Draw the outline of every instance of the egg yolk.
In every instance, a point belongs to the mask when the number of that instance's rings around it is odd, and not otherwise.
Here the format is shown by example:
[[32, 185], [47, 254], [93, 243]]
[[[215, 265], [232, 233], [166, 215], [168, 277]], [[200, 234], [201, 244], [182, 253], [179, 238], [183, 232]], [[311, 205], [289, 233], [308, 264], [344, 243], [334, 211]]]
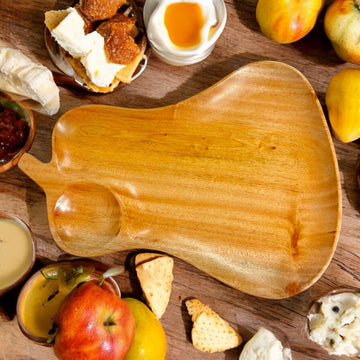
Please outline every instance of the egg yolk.
[[173, 44], [179, 47], [187, 48], [195, 46], [201, 41], [201, 30], [204, 25], [204, 19], [201, 7], [198, 3], [182, 2], [170, 4], [166, 9], [164, 16], [164, 24], [168, 31], [169, 37]]

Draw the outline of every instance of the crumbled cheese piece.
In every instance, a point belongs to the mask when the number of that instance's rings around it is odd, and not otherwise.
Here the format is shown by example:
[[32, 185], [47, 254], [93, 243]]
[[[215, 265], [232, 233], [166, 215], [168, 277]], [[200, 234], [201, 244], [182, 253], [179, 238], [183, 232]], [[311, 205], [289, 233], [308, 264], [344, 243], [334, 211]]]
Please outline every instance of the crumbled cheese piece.
[[113, 80], [117, 72], [122, 69], [126, 65], [117, 64], [109, 62], [105, 53], [104, 48], [104, 38], [98, 33], [95, 31], [86, 36], [88, 36], [89, 40], [91, 36], [91, 42], [90, 51], [84, 56], [80, 60], [84, 66], [86, 70], [88, 76], [94, 84], [104, 87], [108, 86]]
[[321, 304], [319, 313], [309, 315], [309, 321], [310, 339], [324, 347], [330, 354], [337, 355], [343, 355], [352, 356], [360, 353], [360, 294], [346, 293], [347, 292], [327, 296], [320, 300]]
[[89, 44], [86, 38], [84, 31], [84, 21], [82, 18], [74, 8], [70, 8], [66, 9], [68, 14], [66, 16], [51, 32], [58, 44], [72, 56], [75, 58], [79, 58], [85, 55], [89, 52]]
[[261, 327], [257, 332], [245, 345], [240, 355], [239, 360], [292, 360], [291, 350], [288, 348], [284, 348], [282, 344], [275, 336], [272, 332], [266, 329]]

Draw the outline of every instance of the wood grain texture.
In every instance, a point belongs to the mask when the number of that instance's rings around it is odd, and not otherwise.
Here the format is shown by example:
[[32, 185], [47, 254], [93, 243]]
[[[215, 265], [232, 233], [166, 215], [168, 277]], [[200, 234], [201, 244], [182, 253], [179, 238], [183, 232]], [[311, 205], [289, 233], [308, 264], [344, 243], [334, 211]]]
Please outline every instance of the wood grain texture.
[[[168, 309], [161, 321], [167, 334], [169, 360], [188, 358], [196, 359], [235, 360], [239, 358], [240, 349], [209, 355], [194, 349], [190, 341], [191, 323], [184, 306], [184, 300], [190, 297], [197, 297], [216, 311], [247, 339], [262, 325], [277, 333], [285, 333], [290, 341], [294, 360], [329, 360], [333, 358], [306, 338], [306, 315], [313, 300], [336, 287], [349, 285], [359, 287], [360, 277], [358, 266], [360, 250], [359, 221], [360, 199], [355, 177], [355, 165], [360, 154], [359, 143], [343, 144], [333, 137], [339, 167], [343, 215], [339, 240], [333, 259], [320, 279], [308, 289], [290, 299], [272, 300], [251, 296], [225, 285], [185, 262], [175, 257], [173, 289]], [[327, 85], [333, 75], [342, 69], [355, 66], [339, 61], [324, 34], [322, 13], [313, 31], [305, 38], [294, 44], [284, 45], [277, 44], [264, 37], [259, 30], [255, 17], [256, 0], [233, 1], [227, 0], [228, 21], [224, 31], [210, 57], [201, 63], [179, 68], [164, 64], [151, 55], [147, 69], [142, 76], [130, 85], [117, 89], [113, 94], [101, 95], [89, 94], [74, 88], [61, 86], [61, 108], [58, 114], [51, 117], [35, 113], [37, 132], [30, 153], [40, 161], [46, 163], [52, 159], [52, 144], [51, 135], [57, 120], [68, 111], [78, 106], [94, 104], [113, 105], [125, 108], [148, 109], [176, 104], [205, 90], [242, 66], [260, 60], [277, 60], [287, 63], [303, 73], [313, 86], [326, 115], [324, 100]], [[37, 237], [38, 267], [53, 261], [62, 260], [68, 256], [55, 243], [48, 223], [46, 198], [42, 189], [19, 169], [15, 169], [0, 175], [0, 210], [19, 216], [29, 224]], [[51, 69], [56, 71], [46, 52], [43, 40], [43, 14], [48, 9], [70, 6], [71, 0], [34, 0], [27, 2], [14, 0], [0, 2], [0, 38]], [[0, 299], [0, 307], [5, 314], [0, 319], [0, 359], [13, 360], [45, 360], [55, 359], [51, 348], [41, 347], [28, 341], [19, 330], [14, 312], [19, 287]], [[109, 264], [126, 264], [129, 273], [117, 279], [124, 293], [140, 297], [140, 289], [129, 263], [133, 252], [126, 250], [95, 258]]]
[[341, 218], [341, 203], [338, 170], [332, 143], [324, 116], [313, 89], [302, 75], [292, 67], [280, 62], [261, 61], [244, 66], [210, 88], [191, 98], [170, 106], [152, 109], [130, 109], [97, 105], [77, 108], [63, 115], [55, 126], [53, 134], [53, 157], [48, 165], [37, 161], [30, 155], [22, 157], [18, 166], [45, 190], [50, 228], [57, 244], [66, 252], [80, 256], [99, 256], [116, 251], [143, 248], [166, 252], [188, 262], [221, 281], [251, 295], [275, 299], [293, 296], [310, 286], [323, 272], [331, 259], [337, 242]]

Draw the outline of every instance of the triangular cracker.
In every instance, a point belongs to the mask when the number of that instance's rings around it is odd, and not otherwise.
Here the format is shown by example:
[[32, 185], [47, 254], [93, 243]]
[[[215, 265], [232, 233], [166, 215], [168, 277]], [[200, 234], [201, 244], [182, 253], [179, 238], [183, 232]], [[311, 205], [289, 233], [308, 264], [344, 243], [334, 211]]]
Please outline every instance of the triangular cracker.
[[242, 341], [242, 338], [231, 326], [209, 307], [202, 303], [197, 299], [186, 300], [186, 305], [193, 322], [193, 326], [191, 334], [193, 346], [199, 350], [210, 353], [219, 352], [234, 348], [240, 345]]
[[140, 253], [135, 256], [135, 266], [141, 265], [140, 264], [154, 259], [161, 256], [165, 256], [159, 253], [146, 252], [144, 253]]
[[173, 277], [173, 258], [166, 256], [159, 256], [150, 260], [139, 263], [136, 267], [136, 272], [146, 300], [149, 306], [159, 320], [164, 313], [169, 302]]
[[210, 314], [212, 314], [210, 313], [216, 314], [211, 308], [201, 302], [197, 299], [196, 298], [188, 300], [185, 302], [189, 315], [191, 316], [193, 323], [199, 315], [203, 312]]

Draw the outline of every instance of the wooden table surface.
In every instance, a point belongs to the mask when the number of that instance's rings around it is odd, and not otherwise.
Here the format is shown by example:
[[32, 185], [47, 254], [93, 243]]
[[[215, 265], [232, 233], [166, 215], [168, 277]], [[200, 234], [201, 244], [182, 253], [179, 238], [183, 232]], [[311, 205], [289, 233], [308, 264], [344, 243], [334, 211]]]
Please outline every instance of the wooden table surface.
[[[355, 167], [360, 151], [358, 142], [344, 144], [334, 138], [341, 178], [343, 209], [342, 227], [337, 248], [332, 261], [322, 277], [308, 290], [291, 298], [282, 300], [268, 300], [246, 295], [215, 280], [179, 259], [175, 259], [174, 280], [170, 303], [166, 313], [161, 321], [167, 334], [168, 344], [167, 359], [239, 359], [240, 348], [210, 355], [194, 349], [190, 341], [191, 323], [184, 307], [184, 300], [190, 297], [197, 297], [215, 310], [248, 340], [262, 325], [277, 333], [282, 332], [288, 334], [294, 360], [307, 359], [333, 359], [325, 351], [306, 338], [306, 314], [313, 300], [338, 286], [359, 286], [359, 261], [360, 247], [359, 222], [360, 196], [355, 177]], [[68, 110], [84, 104], [107, 104], [130, 108], [152, 108], [177, 103], [204, 90], [243, 65], [259, 60], [278, 60], [293, 66], [306, 76], [315, 90], [326, 113], [324, 101], [327, 86], [332, 76], [342, 69], [355, 66], [338, 59], [323, 31], [323, 13], [320, 17], [315, 28], [308, 36], [294, 44], [280, 45], [264, 37], [260, 31], [255, 18], [256, 0], [226, 0], [228, 18], [226, 27], [211, 56], [199, 64], [183, 67], [176, 67], [165, 64], [151, 56], [144, 74], [130, 85], [119, 88], [112, 94], [101, 95], [91, 94], [72, 88], [60, 87], [61, 105], [59, 113], [50, 117], [35, 112], [37, 131], [30, 153], [43, 162], [49, 161], [51, 157], [51, 133], [57, 119]], [[0, 175], [0, 211], [19, 216], [29, 224], [36, 236], [38, 260], [35, 267], [70, 257], [58, 248], [52, 239], [47, 220], [45, 196], [41, 188], [16, 168]], [[45, 11], [70, 5], [71, 1], [40, 0], [22, 1], [18, 0], [4, 1], [0, 1], [0, 38], [52, 70], [56, 70], [48, 57], [43, 40], [43, 20]], [[15, 305], [20, 286], [0, 299], [0, 359], [12, 360], [55, 359], [52, 349], [34, 344], [22, 335], [16, 322]], [[132, 269], [128, 265], [132, 252], [120, 252], [98, 258], [108, 264], [126, 264], [127, 273], [117, 278], [124, 294], [140, 297], [140, 290]]]

